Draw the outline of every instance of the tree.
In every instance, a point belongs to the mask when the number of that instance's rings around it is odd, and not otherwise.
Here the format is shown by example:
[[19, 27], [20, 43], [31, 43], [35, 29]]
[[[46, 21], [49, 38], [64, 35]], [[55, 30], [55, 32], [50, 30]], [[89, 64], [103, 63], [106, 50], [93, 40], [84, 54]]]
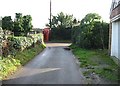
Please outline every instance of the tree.
[[23, 27], [23, 22], [22, 13], [16, 13], [14, 24], [14, 28], [13, 31], [15, 36], [18, 36], [23, 35], [24, 30]]
[[60, 14], [59, 13], [57, 17], [59, 25], [60, 28], [64, 28], [71, 27], [73, 23], [73, 15], [66, 15], [68, 14], [65, 15], [62, 11]]
[[[52, 25], [51, 31], [52, 35], [51, 33], [51, 39], [58, 40], [70, 40], [71, 38], [71, 31], [73, 23], [74, 17], [73, 19], [73, 15], [64, 14], [63, 12], [60, 13], [56, 15], [58, 16], [52, 16], [51, 27]], [[48, 24], [46, 24], [47, 26], [48, 26]], [[49, 23], [49, 27], [50, 25]]]
[[11, 16], [6, 16], [2, 18], [2, 29], [4, 30], [8, 30], [12, 31], [13, 29], [13, 22]]
[[78, 22], [76, 18], [74, 18], [73, 23], [73, 24], [77, 24]]
[[108, 36], [108, 28], [109, 28], [107, 23], [101, 21], [101, 18], [98, 14], [94, 13], [91, 13], [87, 14], [81, 21], [81, 25], [80, 23], [79, 29], [77, 29], [73, 32], [77, 34], [76, 38], [74, 37], [73, 36], [74, 40], [74, 43], [78, 44], [80, 47], [85, 48], [91, 49], [92, 48], [100, 48], [102, 49], [107, 48], [108, 44], [107, 45], [108, 41], [108, 38], [107, 40]]
[[23, 27], [25, 35], [27, 35], [27, 33], [31, 30], [33, 26], [32, 23], [32, 19], [31, 15], [26, 15], [24, 16], [23, 17]]
[[95, 23], [96, 22], [100, 22], [101, 17], [97, 14], [95, 13], [90, 13], [86, 15], [85, 18], [84, 17], [81, 21], [80, 28], [81, 29], [80, 32], [80, 46], [82, 47], [89, 48], [93, 47], [94, 42], [93, 44], [94, 39], [93, 38], [94, 34], [93, 36], [93, 31], [95, 28], [94, 29]]
[[16, 13], [16, 15], [14, 23], [14, 30], [13, 28], [14, 35], [19, 36], [27, 36], [27, 34], [32, 28], [33, 27], [32, 23], [32, 19], [31, 15], [26, 15], [22, 16], [22, 13]]
[[73, 22], [73, 15], [64, 14], [63, 12], [60, 13], [56, 15], [58, 16], [52, 16], [52, 22], [51, 20], [52, 28], [67, 28], [72, 26]]

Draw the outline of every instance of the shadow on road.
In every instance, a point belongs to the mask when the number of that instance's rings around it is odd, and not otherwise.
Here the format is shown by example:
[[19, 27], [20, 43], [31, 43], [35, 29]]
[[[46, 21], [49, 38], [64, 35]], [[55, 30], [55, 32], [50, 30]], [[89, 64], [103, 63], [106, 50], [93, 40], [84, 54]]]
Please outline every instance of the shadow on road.
[[[50, 82], [54, 81], [55, 83], [55, 81], [58, 82], [54, 79], [56, 78], [51, 78], [51, 75], [57, 74], [55, 73], [57, 72], [61, 69], [59, 68], [45, 68], [43, 69], [38, 69], [34, 70], [34, 71], [33, 73], [32, 69], [30, 70], [28, 74], [23, 74], [20, 76], [10, 78], [12, 79], [5, 80], [1, 83], [4, 84], [43, 84], [45, 81], [47, 84], [47, 81]], [[58, 76], [56, 75], [55, 75], [56, 77]]]

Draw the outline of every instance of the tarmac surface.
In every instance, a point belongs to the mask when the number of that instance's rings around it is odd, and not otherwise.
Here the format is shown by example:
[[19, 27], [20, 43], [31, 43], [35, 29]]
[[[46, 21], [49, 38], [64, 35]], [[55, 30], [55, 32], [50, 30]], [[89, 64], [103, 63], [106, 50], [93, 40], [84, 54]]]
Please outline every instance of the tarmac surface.
[[73, 54], [69, 48], [68, 49], [64, 49], [71, 44], [69, 43], [47, 43], [47, 47], [43, 52], [38, 55], [32, 60], [27, 64], [21, 68], [14, 74], [7, 79], [9, 80], [5, 80], [4, 79], [3, 84], [85, 84], [86, 82], [86, 81], [81, 71], [80, 70], [78, 63], [77, 65], [77, 60], [75, 58]]

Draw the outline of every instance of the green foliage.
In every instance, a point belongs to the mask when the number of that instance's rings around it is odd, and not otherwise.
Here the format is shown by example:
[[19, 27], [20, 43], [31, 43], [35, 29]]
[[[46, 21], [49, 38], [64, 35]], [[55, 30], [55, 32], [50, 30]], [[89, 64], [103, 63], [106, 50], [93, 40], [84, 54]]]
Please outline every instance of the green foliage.
[[73, 52], [78, 59], [80, 63], [80, 67], [84, 69], [86, 69], [86, 68], [90, 70], [87, 70], [84, 72], [85, 76], [89, 76], [88, 75], [93, 73], [93, 72], [104, 78], [108, 79], [109, 80], [116, 81], [120, 79], [118, 76], [119, 74], [118, 75], [119, 66], [115, 64], [115, 62], [106, 54], [107, 50], [102, 51], [100, 50], [91, 50], [80, 48], [76, 45], [72, 45], [69, 47], [71, 47]]
[[101, 49], [108, 48], [108, 44], [109, 30], [108, 32], [109, 28], [109, 24], [105, 23], [106, 22], [101, 22], [101, 18], [98, 14], [92, 13], [88, 14], [81, 20], [81, 23], [79, 27], [74, 27], [72, 33], [73, 38], [72, 36], [73, 43], [74, 43], [78, 45], [83, 48], [91, 49], [92, 48], [96, 49], [99, 48]]
[[1, 77], [0, 78], [0, 80], [3, 79], [7, 78], [8, 76], [9, 75], [16, 71], [20, 66], [24, 65], [28, 62], [33, 58], [45, 48], [41, 47], [44, 46], [40, 44], [38, 45], [37, 45], [33, 48], [27, 49], [22, 52], [17, 52], [16, 56], [15, 57], [11, 56], [10, 56], [6, 58], [2, 58], [4, 59], [0, 60], [0, 65], [1, 63], [0, 68], [0, 76], [3, 76]]
[[25, 50], [22, 52], [18, 52], [14, 58], [18, 60], [20, 60], [20, 64], [23, 65], [24, 65], [28, 62], [38, 54], [44, 49], [43, 45], [41, 44], [36, 44], [36, 46]]
[[73, 15], [64, 14], [62, 11], [61, 14], [60, 12], [57, 16], [53, 16], [52, 18], [51, 25], [52, 23], [52, 28], [58, 28], [56, 29], [62, 28], [60, 29], [65, 28], [72, 27], [73, 21]]
[[[32, 38], [26, 37], [8, 37], [10, 47], [13, 49], [14, 48], [16, 50], [22, 50], [26, 49], [26, 48], [31, 46], [33, 43], [33, 42]], [[11, 50], [11, 49], [10, 48], [10, 50]]]
[[15, 36], [25, 35], [23, 34], [24, 30], [23, 25], [23, 21], [22, 14], [20, 13], [16, 13], [16, 17], [14, 23], [14, 27], [13, 31]]
[[43, 39], [43, 34], [39, 33], [41, 34], [34, 34], [29, 36], [33, 39], [34, 44], [35, 43], [38, 41], [41, 43]]
[[3, 50], [3, 56], [6, 56], [11, 55], [15, 56], [17, 52], [20, 52], [31, 47], [35, 47], [36, 44], [43, 44], [45, 47], [44, 41], [43, 43], [43, 38], [42, 34], [34, 34], [36, 35], [32, 35], [28, 37], [22, 37], [10, 36], [7, 38], [8, 42], [7, 51], [9, 52], [5, 53]]
[[[29, 61], [44, 49], [46, 45], [44, 44], [43, 39], [43, 35], [41, 34], [33, 34], [35, 35], [31, 35], [28, 37], [24, 37], [20, 36], [18, 37], [14, 36], [10, 36], [7, 38], [8, 44], [7, 48], [8, 53], [4, 53], [3, 51], [1, 56], [1, 51], [0, 52], [0, 80], [5, 78], [9, 75], [13, 73], [14, 71], [18, 69], [18, 67], [23, 65], [27, 63]], [[0, 28], [0, 51], [1, 49], [2, 51], [2, 46], [3, 34], [4, 36], [2, 28]], [[7, 55], [3, 55], [3, 53], [5, 54]], [[5, 56], [7, 57], [2, 57]]]
[[52, 28], [51, 32], [52, 34], [51, 35], [51, 39], [54, 40], [71, 40], [71, 28], [60, 29]]
[[11, 30], [12, 32], [13, 28], [13, 22], [11, 16], [6, 16], [2, 18], [2, 29], [5, 30]]
[[3, 30], [9, 30], [15, 33], [13, 34], [16, 36], [27, 36], [27, 33], [31, 30], [33, 26], [32, 23], [32, 19], [31, 15], [26, 15], [22, 16], [22, 13], [16, 13], [14, 22], [12, 21], [11, 16], [6, 16], [3, 18], [2, 19], [2, 26]]
[[73, 15], [69, 15], [67, 14], [65, 15], [62, 11], [59, 15], [58, 13], [57, 20], [58, 18], [58, 25], [60, 28], [64, 28], [71, 27], [73, 22]]
[[25, 15], [27, 16], [23, 16], [23, 26], [25, 35], [27, 36], [27, 34], [32, 28], [33, 27], [32, 22], [32, 17], [29, 15]]
[[73, 44], [79, 44], [80, 40], [80, 26], [76, 26], [72, 28], [71, 35], [71, 39]]
[[11, 73], [16, 70], [19, 65], [20, 67], [20, 61], [13, 58], [3, 58], [5, 59], [0, 60], [1, 67], [0, 71], [0, 75], [2, 75], [1, 80], [4, 76], [4, 78]]
[[51, 39], [54, 40], [71, 40], [71, 30], [73, 25], [76, 24], [77, 20], [76, 21], [73, 17], [73, 15], [64, 14], [62, 11], [61, 14], [60, 12], [57, 16], [53, 16], [52, 19], [51, 23], [52, 25], [51, 31], [52, 35], [51, 33]]

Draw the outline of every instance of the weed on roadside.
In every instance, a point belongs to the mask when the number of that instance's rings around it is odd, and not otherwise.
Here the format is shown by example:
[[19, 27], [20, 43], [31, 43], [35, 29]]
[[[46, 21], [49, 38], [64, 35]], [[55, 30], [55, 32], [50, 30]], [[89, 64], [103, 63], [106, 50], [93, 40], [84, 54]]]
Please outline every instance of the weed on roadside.
[[118, 74], [118, 72], [119, 66], [115, 64], [115, 62], [110, 58], [111, 57], [107, 55], [107, 49], [105, 50], [89, 50], [80, 48], [74, 45], [70, 46], [73, 52], [78, 59], [80, 63], [80, 67], [85, 70], [83, 72], [84, 76], [85, 76], [89, 78], [90, 73], [91, 74], [95, 74], [94, 73], [98, 75], [100, 75], [98, 76], [104, 79], [106, 79], [113, 82], [118, 82], [119, 79], [120, 81], [120, 77], [118, 77], [119, 72]]

